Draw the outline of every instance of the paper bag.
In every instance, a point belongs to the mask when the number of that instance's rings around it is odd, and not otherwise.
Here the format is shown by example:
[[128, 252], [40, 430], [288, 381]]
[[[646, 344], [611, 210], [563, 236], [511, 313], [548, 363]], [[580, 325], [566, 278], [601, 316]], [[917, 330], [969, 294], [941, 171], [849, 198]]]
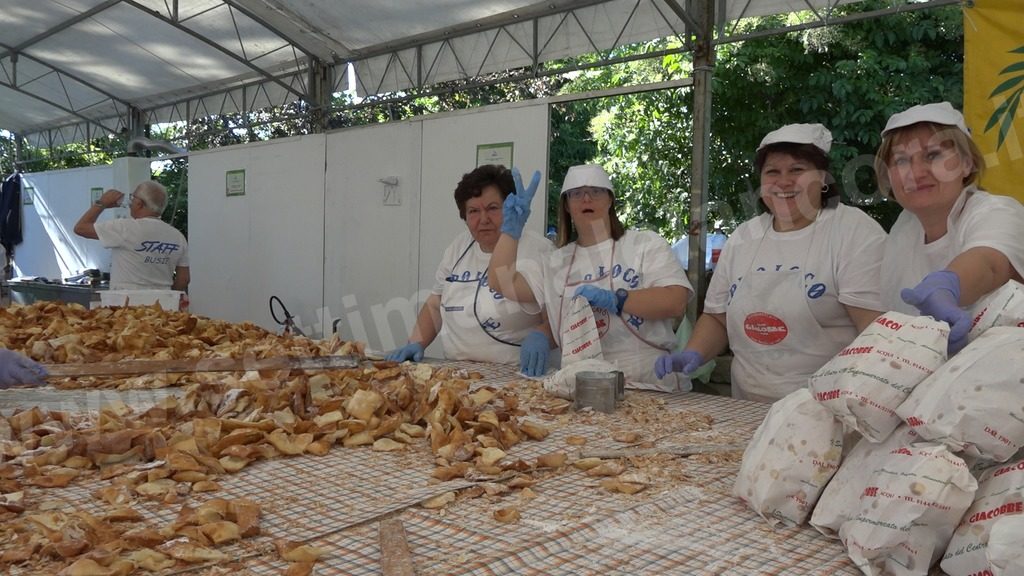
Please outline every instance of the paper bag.
[[839, 534], [853, 563], [867, 576], [926, 576], [943, 553], [957, 524], [974, 499], [977, 483], [963, 460], [954, 455], [943, 444], [922, 443], [890, 451], [889, 456], [873, 474], [869, 484], [861, 494], [855, 516], [840, 527]]
[[[941, 562], [941, 569], [952, 576], [966, 576], [984, 573], [991, 568], [986, 551], [989, 543], [991, 530], [999, 519], [1017, 515], [1024, 515], [1024, 459], [1008, 464], [1001, 464], [986, 470], [979, 478], [979, 486], [974, 502], [966, 512], [954, 533]], [[1024, 533], [1020, 533], [1017, 548], [1024, 548]]]
[[999, 462], [1005, 462], [1024, 446], [1024, 384], [1020, 381], [1024, 370], [1024, 328], [1010, 327], [995, 327], [989, 329], [918, 386], [896, 412], [925, 439], [945, 443], [954, 451]]
[[901, 423], [895, 412], [917, 385], [929, 376], [945, 362], [949, 329], [947, 324], [928, 317], [911, 316], [894, 312], [888, 312], [880, 316], [849, 345], [810, 377], [809, 385], [817, 400], [830, 409], [843, 423], [859, 432], [871, 442], [881, 442]]
[[972, 341], [990, 328], [998, 326], [1011, 326], [1024, 327], [1024, 286], [1015, 281], [1011, 280], [982, 299], [971, 309], [972, 319], [972, 327], [968, 335], [968, 343]]
[[815, 401], [807, 389], [799, 389], [774, 403], [765, 419], [755, 433], [744, 454], [733, 492], [737, 496], [772, 525], [784, 524], [799, 525], [805, 520], [828, 481], [839, 467], [843, 443], [843, 428], [830, 412]]
[[600, 337], [592, 309], [588, 299], [581, 297], [573, 297], [569, 304], [569, 311], [562, 323], [562, 331], [560, 338], [562, 355], [561, 360], [561, 367], [566, 368], [575, 362], [602, 357]]
[[914, 430], [903, 424], [882, 442], [877, 444], [864, 439], [859, 440], [844, 458], [841, 466], [821, 494], [810, 518], [810, 524], [828, 538], [838, 538], [838, 531], [842, 524], [855, 516], [859, 505], [860, 496], [873, 477], [874, 470], [878, 469], [892, 450], [907, 447], [922, 440]]

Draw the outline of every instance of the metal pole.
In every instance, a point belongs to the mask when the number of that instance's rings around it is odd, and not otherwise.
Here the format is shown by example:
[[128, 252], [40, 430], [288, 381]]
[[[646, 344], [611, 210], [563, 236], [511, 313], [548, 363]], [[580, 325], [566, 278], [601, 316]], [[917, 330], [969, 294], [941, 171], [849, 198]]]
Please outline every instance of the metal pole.
[[692, 3], [695, 13], [695, 19], [700, 27], [696, 32], [693, 59], [693, 141], [690, 193], [690, 213], [688, 235], [689, 262], [688, 277], [696, 292], [696, 297], [690, 301], [687, 313], [694, 322], [702, 310], [706, 289], [706, 274], [705, 264], [707, 220], [707, 200], [709, 176], [708, 152], [710, 144], [710, 131], [712, 104], [712, 79], [715, 56], [712, 41], [715, 0], [696, 0]]

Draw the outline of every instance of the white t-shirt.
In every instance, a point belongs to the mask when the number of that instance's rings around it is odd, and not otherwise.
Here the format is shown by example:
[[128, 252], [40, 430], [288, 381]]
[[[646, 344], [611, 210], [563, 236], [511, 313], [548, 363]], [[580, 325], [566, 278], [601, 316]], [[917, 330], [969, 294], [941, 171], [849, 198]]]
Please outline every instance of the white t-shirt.
[[[622, 288], [633, 290], [653, 287], [682, 286], [693, 292], [685, 274], [666, 241], [654, 232], [629, 230], [617, 241], [607, 240], [594, 246], [580, 247], [574, 242], [554, 251], [546, 266], [528, 266], [518, 263], [517, 268], [526, 279], [536, 298], [544, 304], [556, 342], [560, 341], [561, 317], [569, 312], [568, 302], [573, 297], [578, 286], [587, 283], [612, 291]], [[593, 308], [599, 330], [604, 360], [617, 365], [634, 387], [668, 390], [676, 390], [679, 384], [674, 376], [658, 381], [653, 369], [656, 358], [672, 349], [675, 343], [673, 319], [649, 320], [625, 314], [621, 318], [613, 318], [604, 310]]]
[[[446, 359], [485, 361], [503, 363], [519, 363], [520, 351], [518, 344], [541, 322], [540, 305], [521, 304], [506, 299], [489, 287], [485, 278], [491, 255], [482, 251], [466, 229], [448, 246], [436, 273], [432, 293], [441, 296], [442, 324], [440, 334]], [[527, 260], [544, 261], [553, 249], [551, 242], [536, 233], [525, 231], [519, 242], [518, 260], [522, 262]]]
[[[861, 210], [841, 204], [834, 209], [821, 210], [819, 227], [810, 226], [796, 231], [782, 233], [772, 230], [772, 217], [767, 212], [741, 224], [727, 241], [708, 289], [704, 310], [711, 313], [727, 313], [729, 300], [747, 272], [790, 269], [806, 266], [806, 297], [816, 320], [823, 326], [850, 324], [849, 316], [840, 304], [882, 311], [879, 284], [879, 266], [886, 234], [879, 224]], [[828, 242], [830, 233], [834, 242]]]
[[[880, 295], [880, 266], [885, 234], [880, 225], [859, 209], [839, 204], [835, 209], [822, 210], [815, 225], [791, 232], [781, 233], [772, 230], [772, 216], [766, 213], [745, 222], [729, 237], [709, 286], [704, 308], [706, 312], [728, 314], [732, 296], [741, 289], [745, 275], [790, 270], [805, 270], [802, 293], [794, 293], [793, 298], [805, 298], [809, 316], [783, 319], [789, 331], [821, 327], [830, 338], [823, 339], [822, 345], [831, 352], [841, 340], [847, 344], [856, 336], [857, 331], [844, 305], [882, 311]], [[802, 366], [799, 371], [813, 371], [817, 368]], [[730, 340], [744, 336], [729, 333]]]
[[916, 216], [905, 210], [899, 216], [891, 231], [885, 246], [882, 268], [883, 301], [889, 309], [913, 315], [919, 315], [918, 309], [903, 302], [899, 294], [903, 288], [913, 288], [929, 273], [946, 268], [955, 257], [974, 247], [992, 247], [1005, 255], [1018, 273], [1024, 274], [1024, 206], [1014, 198], [989, 193], [970, 186], [961, 194], [947, 218], [947, 233], [941, 238], [928, 244], [924, 243], [924, 230]]
[[171, 289], [176, 267], [189, 267], [187, 241], [177, 229], [157, 218], [124, 218], [95, 223], [95, 229], [99, 240], [104, 247], [112, 249], [111, 289]]

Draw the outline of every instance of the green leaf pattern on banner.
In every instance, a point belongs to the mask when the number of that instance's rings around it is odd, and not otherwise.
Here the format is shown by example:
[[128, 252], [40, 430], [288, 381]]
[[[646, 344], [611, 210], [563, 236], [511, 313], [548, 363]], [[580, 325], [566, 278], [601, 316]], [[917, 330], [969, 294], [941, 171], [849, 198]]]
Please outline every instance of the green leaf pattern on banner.
[[[1000, 71], [999, 76], [1008, 75], [1011, 76], [1002, 82], [991, 92], [989, 99], [1001, 94], [1008, 93], [1004, 102], [998, 106], [989, 119], [984, 129], [985, 133], [999, 124], [997, 150], [1002, 146], [1016, 116], [1024, 90], [1024, 61], [1011, 64]], [[1024, 45], [1011, 51], [1013, 53], [1024, 54]]]

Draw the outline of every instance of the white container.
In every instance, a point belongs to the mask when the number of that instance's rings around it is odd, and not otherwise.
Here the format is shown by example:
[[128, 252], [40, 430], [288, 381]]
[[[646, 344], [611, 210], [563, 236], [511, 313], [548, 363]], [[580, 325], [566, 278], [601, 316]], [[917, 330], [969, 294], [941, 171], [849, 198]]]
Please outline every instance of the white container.
[[100, 300], [99, 306], [145, 306], [159, 303], [162, 309], [166, 311], [179, 311], [179, 302], [183, 292], [172, 290], [99, 290]]

